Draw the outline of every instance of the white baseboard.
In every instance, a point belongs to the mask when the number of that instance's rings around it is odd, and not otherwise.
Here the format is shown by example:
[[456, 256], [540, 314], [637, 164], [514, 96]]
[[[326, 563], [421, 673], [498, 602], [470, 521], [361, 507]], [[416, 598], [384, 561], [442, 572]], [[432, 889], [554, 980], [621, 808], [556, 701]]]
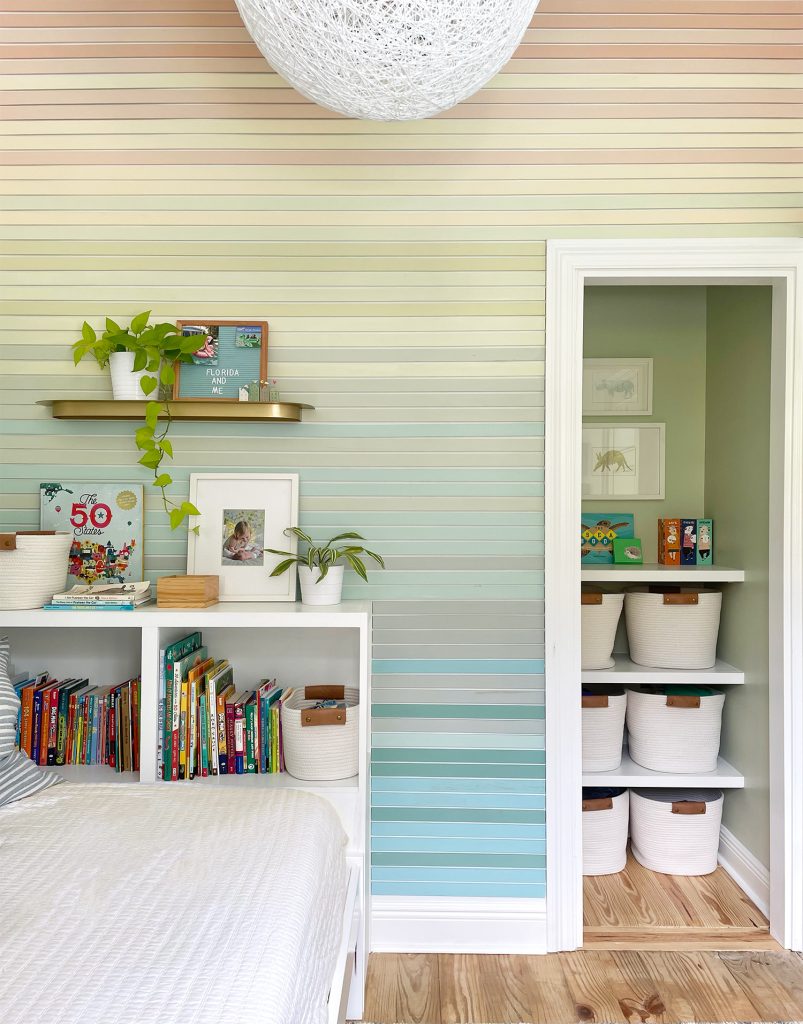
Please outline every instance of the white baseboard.
[[768, 868], [760, 862], [732, 832], [723, 826], [720, 833], [720, 842], [718, 854], [718, 860], [721, 865], [765, 915], [769, 916], [770, 876]]
[[516, 954], [541, 954], [547, 951], [546, 928], [546, 900], [471, 898], [373, 896], [372, 904], [371, 949], [377, 952], [507, 953]]

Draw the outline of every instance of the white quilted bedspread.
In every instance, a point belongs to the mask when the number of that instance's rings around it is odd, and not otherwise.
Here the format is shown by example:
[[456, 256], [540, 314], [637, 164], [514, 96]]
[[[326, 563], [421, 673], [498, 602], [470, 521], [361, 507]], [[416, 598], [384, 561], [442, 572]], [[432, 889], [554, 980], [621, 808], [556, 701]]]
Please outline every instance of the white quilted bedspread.
[[320, 798], [304, 792], [243, 790], [199, 784], [148, 787], [115, 785], [79, 786], [65, 784], [0, 810], [0, 1023], [13, 1024], [320, 1024], [326, 1017], [325, 1006], [335, 961], [346, 889], [345, 836], [333, 808]]

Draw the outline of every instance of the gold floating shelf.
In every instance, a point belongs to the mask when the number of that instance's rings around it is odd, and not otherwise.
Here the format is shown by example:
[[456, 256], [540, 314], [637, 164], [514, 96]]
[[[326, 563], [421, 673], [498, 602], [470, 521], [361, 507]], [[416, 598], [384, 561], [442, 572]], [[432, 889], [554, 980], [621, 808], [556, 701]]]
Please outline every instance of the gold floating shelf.
[[[172, 400], [168, 402], [171, 419], [177, 420], [257, 422], [301, 422], [303, 410], [315, 409], [310, 405], [287, 402], [268, 403], [254, 402], [239, 402], [220, 400]], [[60, 419], [109, 420], [136, 420], [144, 418], [146, 402], [133, 400], [79, 400], [65, 399], [39, 402], [38, 404], [51, 407], [53, 417]]]

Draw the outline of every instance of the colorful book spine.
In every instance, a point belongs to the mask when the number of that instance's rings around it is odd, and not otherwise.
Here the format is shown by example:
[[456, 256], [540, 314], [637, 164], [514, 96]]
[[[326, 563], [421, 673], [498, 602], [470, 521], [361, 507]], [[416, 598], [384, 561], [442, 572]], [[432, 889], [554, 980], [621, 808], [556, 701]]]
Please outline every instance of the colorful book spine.
[[712, 565], [714, 560], [713, 555], [713, 520], [709, 518], [697, 519], [697, 550], [696, 561], [698, 565]]
[[234, 705], [234, 740], [235, 762], [235, 774], [244, 774], [245, 768], [245, 718], [244, 705], [241, 698], [236, 698]]
[[681, 519], [681, 526], [680, 553], [680, 565], [696, 565], [697, 557], [697, 553], [696, 549], [697, 545], [697, 519]]
[[227, 774], [236, 774], [235, 720], [235, 707], [234, 707], [233, 699], [225, 703], [225, 717], [227, 760]]

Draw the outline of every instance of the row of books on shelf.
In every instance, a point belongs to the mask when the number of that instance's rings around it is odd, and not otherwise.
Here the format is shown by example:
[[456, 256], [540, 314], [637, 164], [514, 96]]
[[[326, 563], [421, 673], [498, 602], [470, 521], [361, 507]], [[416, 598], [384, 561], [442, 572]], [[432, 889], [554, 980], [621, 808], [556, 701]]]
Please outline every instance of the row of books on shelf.
[[210, 655], [199, 632], [194, 632], [162, 650], [160, 654], [159, 736], [157, 754], [157, 777], [170, 781], [231, 774], [267, 774], [285, 771], [281, 726], [281, 705], [293, 691], [277, 686], [275, 680], [263, 679], [256, 688], [236, 691], [232, 667], [227, 660], [218, 660]]
[[85, 611], [120, 610], [132, 610], [150, 602], [152, 598], [151, 585], [149, 581], [112, 584], [77, 585], [62, 593], [54, 594], [50, 602], [43, 607], [49, 610], [80, 610]]
[[14, 684], [21, 703], [17, 726], [17, 747], [36, 763], [45, 766], [86, 765], [107, 765], [118, 772], [139, 770], [140, 722], [141, 691], [139, 678], [103, 687], [90, 685], [89, 678], [54, 679], [45, 671], [31, 677], [18, 679]]

